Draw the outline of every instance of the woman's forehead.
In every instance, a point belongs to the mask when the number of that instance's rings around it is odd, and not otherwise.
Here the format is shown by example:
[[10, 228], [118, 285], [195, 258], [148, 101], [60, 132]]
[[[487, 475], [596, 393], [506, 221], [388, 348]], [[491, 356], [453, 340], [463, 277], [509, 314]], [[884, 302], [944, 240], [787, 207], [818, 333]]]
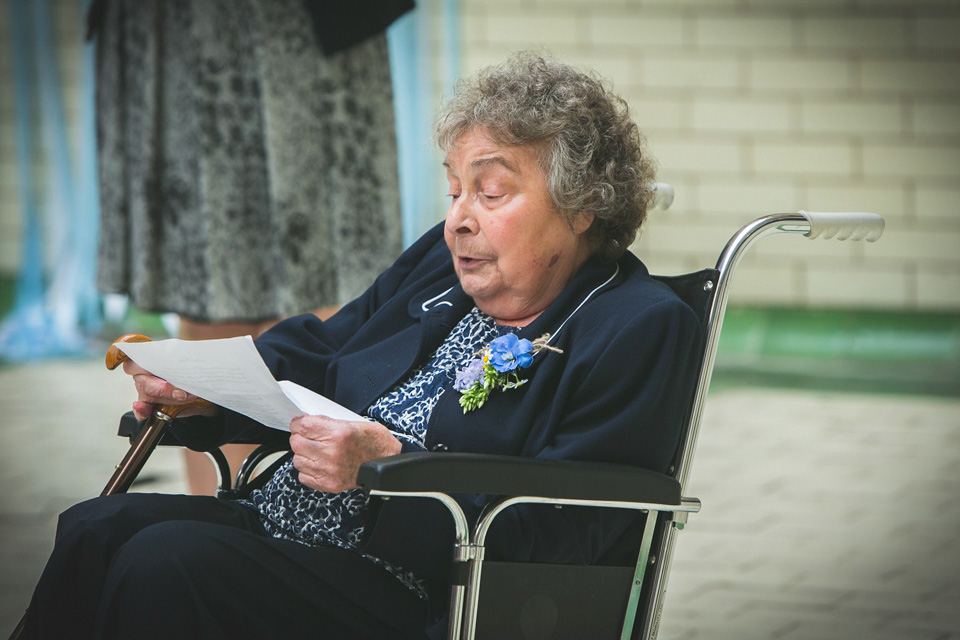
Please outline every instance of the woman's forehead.
[[498, 142], [487, 130], [475, 128], [467, 131], [456, 139], [448, 150], [444, 165], [449, 169], [455, 170], [466, 168], [476, 171], [498, 166], [516, 174], [526, 174], [539, 169], [539, 161], [542, 145], [534, 143], [508, 145]]

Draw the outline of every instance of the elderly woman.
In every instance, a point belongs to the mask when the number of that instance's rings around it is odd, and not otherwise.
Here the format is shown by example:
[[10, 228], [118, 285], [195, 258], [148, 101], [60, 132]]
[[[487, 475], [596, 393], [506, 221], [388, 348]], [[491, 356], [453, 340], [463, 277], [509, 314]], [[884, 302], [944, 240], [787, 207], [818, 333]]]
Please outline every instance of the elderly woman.
[[[675, 451], [698, 335], [696, 315], [665, 287], [652, 280], [639, 260], [627, 251], [645, 217], [654, 171], [625, 105], [593, 77], [529, 54], [521, 54], [461, 85], [438, 118], [437, 137], [444, 154], [451, 203], [444, 222], [428, 232], [362, 295], [325, 323], [308, 314], [284, 321], [255, 342], [275, 377], [297, 381], [368, 417], [370, 421], [346, 422], [305, 415], [290, 423], [290, 455], [248, 499], [236, 501], [190, 496], [125, 495], [96, 499], [74, 507], [62, 516], [52, 557], [36, 591], [27, 628], [33, 638], [284, 638], [306, 632], [314, 638], [426, 638], [442, 632], [453, 527], [440, 507], [409, 499], [375, 502], [355, 486], [358, 467], [368, 460], [409, 451], [458, 451], [626, 463], [664, 471]], [[595, 562], [634, 521], [629, 512], [527, 508], [508, 511], [490, 534], [487, 557], [581, 563]], [[262, 426], [224, 409], [180, 421], [174, 432], [192, 448], [210, 447]], [[190, 402], [190, 396], [128, 362], [139, 393], [134, 412], [143, 417], [154, 403]], [[483, 496], [458, 496], [467, 513], [476, 516], [487, 499]]]

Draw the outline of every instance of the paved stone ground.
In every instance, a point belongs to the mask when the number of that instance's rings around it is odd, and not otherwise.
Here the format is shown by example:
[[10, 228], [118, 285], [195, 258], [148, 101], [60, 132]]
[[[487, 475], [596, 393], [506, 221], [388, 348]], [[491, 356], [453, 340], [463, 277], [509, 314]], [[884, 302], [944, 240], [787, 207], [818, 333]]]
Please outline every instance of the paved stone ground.
[[[660, 636], [663, 640], [960, 640], [960, 400], [915, 396], [855, 395], [789, 390], [734, 388], [711, 393], [687, 494], [702, 499], [704, 506], [679, 536]], [[132, 390], [123, 373], [106, 371], [98, 361], [62, 361], [0, 369], [0, 602], [0, 636], [13, 630], [51, 547], [57, 512], [75, 502], [98, 494], [127, 447], [114, 435], [117, 418], [132, 402]], [[141, 491], [183, 491], [179, 453], [161, 449], [143, 473], [150, 481], [134, 488]]]
[[660, 637], [679, 640], [849, 640], [955, 640], [960, 633], [960, 400], [927, 397], [835, 394], [819, 392], [731, 389], [709, 396], [687, 494], [703, 500], [703, 509], [679, 535]]
[[[67, 360], [0, 368], [0, 510], [0, 637], [6, 638], [19, 621], [52, 546], [58, 513], [75, 503], [99, 494], [127, 449], [126, 440], [115, 436], [119, 416], [128, 411], [135, 396], [128, 377], [119, 371], [108, 372], [102, 362]], [[185, 488], [179, 451], [158, 448], [140, 477], [155, 481], [134, 486], [134, 490], [184, 492]]]

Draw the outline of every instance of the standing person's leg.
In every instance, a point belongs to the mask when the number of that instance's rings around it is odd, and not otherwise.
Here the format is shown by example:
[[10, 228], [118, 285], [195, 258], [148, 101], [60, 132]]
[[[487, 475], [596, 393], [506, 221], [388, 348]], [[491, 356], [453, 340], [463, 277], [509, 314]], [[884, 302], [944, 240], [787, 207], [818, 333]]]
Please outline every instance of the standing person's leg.
[[114, 555], [133, 536], [143, 529], [160, 522], [171, 520], [202, 520], [230, 527], [255, 530], [261, 528], [256, 512], [240, 505], [210, 497], [148, 494], [121, 494], [89, 500], [72, 507], [60, 515], [54, 548], [36, 588], [25, 621], [25, 638], [62, 639], [91, 637], [104, 583]]
[[[254, 339], [263, 331], [270, 327], [275, 321], [249, 323], [245, 322], [231, 323], [210, 323], [202, 322], [180, 317], [180, 337], [185, 340], [203, 340], [227, 338], [246, 335], [251, 335]], [[194, 495], [214, 495], [217, 489], [217, 477], [215, 469], [210, 459], [202, 453], [184, 449], [184, 458], [188, 491]], [[253, 450], [256, 445], [227, 444], [221, 448], [230, 466], [231, 473], [235, 476], [242, 463]]]
[[326, 321], [338, 311], [341, 307], [334, 305], [326, 306], [315, 309], [312, 313], [317, 316], [321, 320]]
[[[255, 338], [275, 324], [277, 320], [270, 320], [261, 322], [213, 323], [200, 322], [180, 316], [179, 325], [180, 338], [186, 340], [207, 340], [249, 335]], [[217, 488], [217, 474], [211, 461], [204, 453], [183, 449], [188, 492], [193, 495], [215, 495]], [[256, 445], [225, 444], [221, 448], [230, 466], [231, 472], [234, 478], [242, 463], [254, 449]], [[313, 313], [324, 321], [338, 311], [338, 306], [328, 306], [316, 309]]]

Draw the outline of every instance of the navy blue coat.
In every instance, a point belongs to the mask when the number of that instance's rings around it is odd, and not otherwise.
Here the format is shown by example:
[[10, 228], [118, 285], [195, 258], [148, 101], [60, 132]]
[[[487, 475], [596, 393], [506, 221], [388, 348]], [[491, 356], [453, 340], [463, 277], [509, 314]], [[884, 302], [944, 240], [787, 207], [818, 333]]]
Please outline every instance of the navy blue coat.
[[[639, 259], [627, 252], [615, 265], [590, 258], [559, 296], [536, 320], [516, 333], [532, 340], [549, 331], [563, 354], [542, 350], [522, 373], [529, 382], [518, 389], [493, 393], [483, 407], [464, 415], [451, 384], [434, 409], [426, 433], [426, 449], [632, 464], [664, 472], [676, 450], [684, 408], [694, 383], [694, 365], [700, 339], [695, 313], [664, 285], [653, 280]], [[311, 314], [289, 318], [261, 336], [255, 344], [276, 378], [296, 381], [360, 413], [424, 362], [475, 303], [460, 288], [440, 226], [436, 226], [405, 252], [363, 295], [324, 323]], [[632, 521], [634, 514], [616, 510], [558, 509], [530, 507], [513, 508], [502, 514], [488, 537], [487, 557], [578, 563], [593, 563]], [[393, 499], [376, 505], [366, 528], [365, 550], [442, 588], [451, 554], [454, 529], [444, 508], [430, 499]], [[219, 441], [251, 428], [249, 419], [229, 413], [220, 432], [206, 435]], [[486, 496], [458, 496], [469, 517], [477, 518]]]

